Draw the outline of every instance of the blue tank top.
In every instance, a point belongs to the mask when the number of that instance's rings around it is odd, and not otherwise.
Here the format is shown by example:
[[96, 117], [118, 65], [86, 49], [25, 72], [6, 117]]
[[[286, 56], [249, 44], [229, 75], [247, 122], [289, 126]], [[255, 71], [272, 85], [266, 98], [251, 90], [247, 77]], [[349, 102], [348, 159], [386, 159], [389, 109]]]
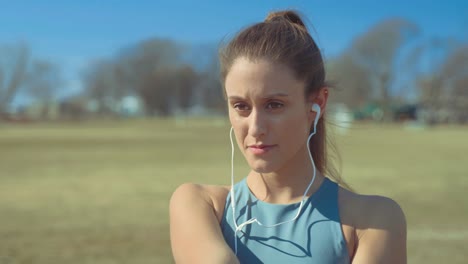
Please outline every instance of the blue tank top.
[[[330, 263], [349, 263], [347, 245], [342, 232], [338, 206], [338, 185], [326, 177], [318, 190], [307, 199], [298, 218], [294, 221], [270, 228], [263, 227], [255, 223], [243, 227], [241, 231], [237, 232], [237, 256], [240, 262], [249, 264], [262, 263], [319, 263], [323, 264]], [[300, 203], [286, 204], [275, 204], [267, 203], [257, 199], [250, 191], [245, 178], [234, 186], [236, 207], [235, 217], [238, 225], [254, 217], [265, 225], [273, 225], [280, 222], [287, 221], [295, 217]], [[221, 227], [224, 239], [234, 252], [234, 243], [235, 227], [232, 217], [231, 196], [227, 195]]]

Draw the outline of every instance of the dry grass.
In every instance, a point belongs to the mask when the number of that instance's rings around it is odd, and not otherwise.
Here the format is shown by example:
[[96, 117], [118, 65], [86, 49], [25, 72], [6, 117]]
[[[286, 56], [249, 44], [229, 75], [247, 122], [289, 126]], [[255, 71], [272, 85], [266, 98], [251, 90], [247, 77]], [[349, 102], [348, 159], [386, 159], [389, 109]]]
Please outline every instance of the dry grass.
[[[180, 184], [187, 181], [218, 184], [229, 184], [229, 154], [228, 125], [220, 121], [205, 120], [187, 121], [161, 120], [139, 120], [135, 121], [115, 121], [60, 124], [0, 125], [0, 263], [172, 263], [168, 233], [168, 201], [173, 190]], [[468, 242], [468, 200], [465, 193], [468, 188], [468, 127], [448, 127], [425, 130], [410, 130], [397, 126], [360, 125], [354, 125], [349, 134], [336, 137], [343, 160], [344, 178], [359, 192], [386, 195], [398, 201], [405, 211], [408, 223], [408, 247], [409, 263], [463, 263], [468, 257], [466, 246]], [[237, 155], [236, 178], [240, 178], [247, 173], [247, 167]]]

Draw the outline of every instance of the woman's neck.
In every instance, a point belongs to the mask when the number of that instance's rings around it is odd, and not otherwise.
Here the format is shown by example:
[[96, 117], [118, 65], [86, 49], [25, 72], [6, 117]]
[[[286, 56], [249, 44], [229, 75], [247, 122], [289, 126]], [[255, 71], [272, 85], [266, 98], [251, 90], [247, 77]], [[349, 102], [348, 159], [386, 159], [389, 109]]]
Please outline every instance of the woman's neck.
[[[303, 194], [309, 185], [313, 177], [313, 168], [308, 155], [304, 155], [303, 153], [298, 153], [297, 157], [288, 162], [287, 165], [273, 172], [263, 173], [252, 171], [248, 174], [247, 183], [253, 194], [260, 200], [271, 203], [286, 204], [298, 202], [302, 199]], [[311, 187], [308, 192], [307, 196], [312, 195], [320, 186], [324, 178], [324, 177], [316, 168], [316, 177]]]

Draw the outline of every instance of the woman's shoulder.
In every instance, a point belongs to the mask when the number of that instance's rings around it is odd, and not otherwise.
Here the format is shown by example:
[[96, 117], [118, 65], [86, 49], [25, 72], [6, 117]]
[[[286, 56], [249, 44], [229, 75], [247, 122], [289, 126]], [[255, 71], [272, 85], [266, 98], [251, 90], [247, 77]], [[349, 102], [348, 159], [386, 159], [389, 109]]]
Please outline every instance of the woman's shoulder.
[[214, 185], [201, 184], [193, 183], [184, 183], [178, 186], [172, 195], [171, 200], [172, 201], [176, 200], [181, 202], [188, 201], [197, 201], [205, 203], [209, 206], [212, 207], [219, 221], [221, 220], [224, 210], [225, 201], [230, 189], [230, 186]]
[[[353, 242], [354, 260], [358, 259], [363, 261], [381, 259], [379, 257], [397, 260], [395, 263], [403, 263], [399, 261], [406, 258], [406, 219], [403, 211], [399, 204], [394, 200], [388, 197], [376, 195], [364, 195], [340, 188], [339, 196], [340, 212], [342, 224], [352, 228], [353, 232], [352, 237], [354, 237]], [[391, 255], [392, 250], [395, 254]]]
[[379, 226], [383, 228], [387, 227], [389, 228], [396, 227], [399, 225], [404, 224], [405, 217], [402, 209], [396, 201], [388, 197], [377, 195], [369, 195], [359, 194], [340, 187], [339, 203], [341, 204], [340, 209], [342, 211], [353, 220], [354, 225], [357, 229], [371, 225], [375, 227]]

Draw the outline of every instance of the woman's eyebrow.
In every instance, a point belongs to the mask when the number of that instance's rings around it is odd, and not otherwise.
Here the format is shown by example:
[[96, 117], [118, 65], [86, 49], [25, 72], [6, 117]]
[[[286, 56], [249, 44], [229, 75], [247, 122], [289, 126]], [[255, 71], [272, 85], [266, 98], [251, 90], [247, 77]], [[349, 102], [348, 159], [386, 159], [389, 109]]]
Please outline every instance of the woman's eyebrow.
[[228, 96], [228, 99], [233, 100], [240, 100], [244, 99], [244, 98], [240, 96], [232, 95], [233, 96]]
[[265, 98], [281, 97], [285, 97], [289, 96], [289, 94], [281, 92], [277, 93], [274, 93], [264, 97]]
[[[267, 99], [277, 97], [288, 97], [289, 95], [289, 94], [281, 92], [277, 93], [270, 94], [268, 95], [263, 97], [263, 99]], [[228, 99], [231, 100], [240, 100], [244, 99], [244, 97], [235, 95], [228, 96]]]

